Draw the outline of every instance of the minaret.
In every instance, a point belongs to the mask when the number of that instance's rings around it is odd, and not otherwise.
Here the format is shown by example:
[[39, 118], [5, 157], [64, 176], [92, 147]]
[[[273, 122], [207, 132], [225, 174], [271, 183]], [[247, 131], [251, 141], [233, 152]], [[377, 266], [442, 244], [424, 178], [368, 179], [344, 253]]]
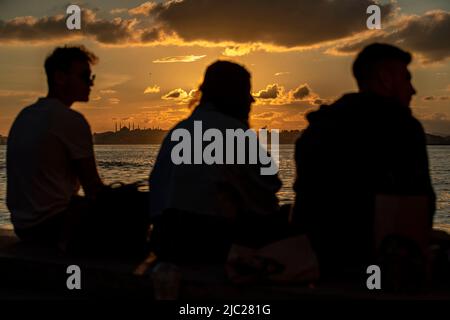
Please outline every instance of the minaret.
[[117, 122], [115, 122], [115, 132], [117, 132]]
[[132, 129], [134, 132], [135, 128], [134, 123], [133, 121]]

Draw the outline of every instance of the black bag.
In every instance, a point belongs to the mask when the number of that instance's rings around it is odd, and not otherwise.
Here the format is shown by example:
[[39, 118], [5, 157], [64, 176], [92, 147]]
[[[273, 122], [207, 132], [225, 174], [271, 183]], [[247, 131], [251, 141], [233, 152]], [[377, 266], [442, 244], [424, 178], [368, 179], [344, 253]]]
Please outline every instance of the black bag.
[[118, 182], [107, 186], [98, 194], [96, 199], [92, 201], [88, 212], [84, 214], [83, 220], [79, 229], [76, 241], [76, 251], [85, 254], [93, 254], [96, 256], [108, 256], [121, 257], [125, 256], [136, 257], [142, 257], [147, 253], [148, 232], [150, 223], [149, 218], [149, 194], [140, 189], [142, 185], [138, 183], [126, 184]]

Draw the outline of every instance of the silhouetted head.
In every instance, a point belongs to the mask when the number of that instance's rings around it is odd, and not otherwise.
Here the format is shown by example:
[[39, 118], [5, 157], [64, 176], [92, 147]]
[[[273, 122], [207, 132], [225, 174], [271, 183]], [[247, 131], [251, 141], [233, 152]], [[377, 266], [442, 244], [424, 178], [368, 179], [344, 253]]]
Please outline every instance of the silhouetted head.
[[219, 60], [210, 65], [206, 70], [203, 82], [199, 89], [202, 94], [201, 99], [201, 103], [208, 102], [212, 103], [222, 112], [247, 123], [251, 104], [255, 101], [251, 94], [251, 74], [242, 66], [232, 62]]
[[396, 100], [403, 106], [408, 107], [412, 97], [416, 92], [411, 83], [411, 75], [407, 68], [412, 59], [411, 54], [391, 45], [378, 43], [374, 43], [364, 48], [358, 55], [353, 65], [353, 73], [357, 81], [358, 86], [361, 92], [372, 92], [385, 97], [390, 97]]
[[73, 102], [80, 101], [85, 102], [89, 100], [90, 87], [93, 86], [93, 82], [94, 78], [91, 74], [91, 65], [96, 63], [98, 59], [93, 53], [89, 51], [83, 46], [77, 46], [71, 47], [66, 46], [62, 47], [57, 47], [47, 58], [45, 62], [45, 68], [49, 91], [49, 95], [55, 96], [61, 99], [62, 101], [70, 106]]

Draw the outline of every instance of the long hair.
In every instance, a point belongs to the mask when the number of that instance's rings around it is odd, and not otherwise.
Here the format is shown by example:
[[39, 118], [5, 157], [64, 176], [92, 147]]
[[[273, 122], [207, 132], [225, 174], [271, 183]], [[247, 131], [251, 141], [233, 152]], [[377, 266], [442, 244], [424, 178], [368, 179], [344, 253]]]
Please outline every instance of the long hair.
[[217, 109], [223, 113], [248, 123], [248, 116], [252, 100], [250, 91], [251, 89], [251, 75], [242, 65], [228, 61], [218, 60], [209, 66], [206, 70], [203, 81], [198, 90], [198, 95], [191, 101], [192, 105], [198, 100], [200, 104], [208, 102], [214, 104]]

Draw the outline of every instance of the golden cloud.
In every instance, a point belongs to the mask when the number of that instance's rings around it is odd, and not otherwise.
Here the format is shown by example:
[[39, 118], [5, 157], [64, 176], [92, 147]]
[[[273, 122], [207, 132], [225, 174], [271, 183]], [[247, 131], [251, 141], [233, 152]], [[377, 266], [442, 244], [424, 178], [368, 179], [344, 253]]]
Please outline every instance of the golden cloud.
[[188, 92], [180, 88], [177, 88], [170, 91], [161, 97], [161, 99], [166, 100], [170, 100], [175, 102], [180, 105], [189, 105], [193, 102], [197, 100], [199, 91], [195, 89], [191, 90]]
[[272, 100], [277, 98], [281, 95], [283, 94], [284, 89], [285, 88], [277, 84], [271, 84], [266, 86], [266, 88], [259, 91], [253, 94], [255, 98], [264, 99], [270, 99]]
[[128, 13], [131, 15], [141, 15], [148, 16], [151, 12], [157, 5], [156, 3], [148, 1], [148, 2], [143, 3], [140, 5], [134, 8], [128, 10]]
[[207, 56], [205, 55], [198, 55], [200, 56], [194, 55], [187, 55], [185, 56], [174, 56], [157, 59], [152, 62], [155, 63], [167, 63], [186, 62], [195, 62]]
[[247, 55], [251, 53], [252, 52], [257, 51], [262, 49], [262, 46], [257, 44], [248, 44], [246, 45], [239, 45], [226, 47], [224, 51], [222, 53], [223, 56], [232, 57], [237, 57]]
[[116, 93], [116, 90], [108, 89], [103, 89], [99, 91], [101, 94], [112, 94]]
[[273, 75], [278, 76], [287, 75], [291, 73], [292, 72], [278, 72]]
[[167, 100], [176, 100], [180, 101], [187, 98], [188, 97], [188, 93], [184, 90], [180, 88], [178, 88], [173, 90], [172, 90], [166, 94], [161, 97], [162, 99]]
[[110, 104], [116, 104], [120, 103], [120, 99], [116, 98], [109, 98], [108, 100]]
[[42, 92], [38, 91], [18, 90], [2, 90], [4, 89], [0, 90], [0, 97], [24, 97], [28, 96], [35, 97], [42, 96], [43, 94]]
[[152, 86], [148, 86], [144, 91], [144, 94], [159, 93], [160, 91], [160, 87], [156, 85]]
[[267, 85], [266, 88], [259, 91], [253, 94], [256, 100], [256, 105], [289, 105], [294, 104], [300, 102], [305, 102], [310, 105], [315, 105], [320, 104], [324, 102], [324, 100], [320, 98], [318, 94], [314, 93], [310, 88], [308, 84], [302, 84], [293, 89], [286, 92], [285, 87], [276, 83]]

